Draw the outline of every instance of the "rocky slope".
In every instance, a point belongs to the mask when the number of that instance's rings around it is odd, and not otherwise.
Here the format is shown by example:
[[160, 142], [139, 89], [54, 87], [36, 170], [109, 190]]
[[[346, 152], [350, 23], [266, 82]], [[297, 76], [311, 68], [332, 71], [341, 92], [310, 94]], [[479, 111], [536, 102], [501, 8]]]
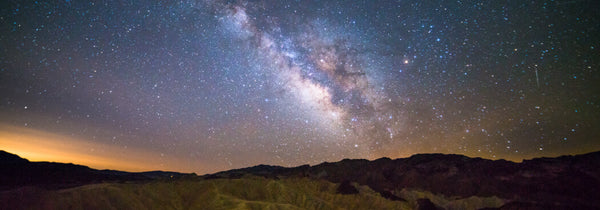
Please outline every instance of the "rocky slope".
[[327, 180], [336, 183], [348, 181], [368, 186], [385, 197], [398, 200], [403, 199], [402, 189], [413, 189], [430, 192], [436, 194], [464, 199], [473, 196], [485, 197], [496, 196], [507, 200], [506, 209], [514, 207], [520, 208], [543, 209], [547, 208], [572, 209], [600, 209], [600, 201], [597, 196], [600, 195], [600, 151], [589, 154], [551, 158], [538, 158], [517, 163], [503, 160], [495, 161], [458, 155], [428, 154], [415, 155], [409, 158], [395, 159], [384, 158], [372, 161], [364, 160], [350, 160], [346, 159], [336, 163], [324, 163], [314, 166], [303, 166], [292, 168], [261, 165], [248, 168], [227, 171], [206, 176], [206, 178], [233, 178], [248, 174], [252, 174], [267, 177], [292, 177], [296, 176]]
[[501, 160], [495, 161], [458, 155], [424, 154], [395, 160], [384, 158], [372, 161], [364, 160], [343, 160], [339, 162], [290, 168], [262, 165], [201, 176], [171, 172], [154, 172], [134, 173], [106, 170], [97, 170], [78, 165], [42, 162], [31, 162], [6, 152], [0, 152], [0, 209], [180, 209], [482, 209], [600, 209], [600, 200], [596, 198], [600, 193], [600, 152], [574, 156], [565, 156], [554, 158], [538, 158], [517, 163]]

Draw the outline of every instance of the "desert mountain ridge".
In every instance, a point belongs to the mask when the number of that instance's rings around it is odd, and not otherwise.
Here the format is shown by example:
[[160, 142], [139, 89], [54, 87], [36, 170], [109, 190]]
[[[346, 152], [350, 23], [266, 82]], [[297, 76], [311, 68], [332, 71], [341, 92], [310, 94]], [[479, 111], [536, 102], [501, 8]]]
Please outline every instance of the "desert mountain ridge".
[[[431, 154], [420, 154], [398, 159], [382, 158], [370, 161], [361, 159], [345, 159], [338, 162], [326, 162], [312, 166], [306, 165], [295, 167], [260, 165], [199, 176], [195, 174], [156, 171], [136, 173], [108, 170], [96, 170], [85, 166], [70, 164], [42, 162], [31, 162], [16, 155], [0, 151], [0, 202], [11, 200], [13, 207], [20, 205], [19, 201], [27, 202], [31, 195], [31, 189], [41, 189], [47, 197], [56, 196], [65, 190], [78, 189], [74, 191], [78, 193], [87, 186], [105, 186], [147, 189], [144, 186], [160, 183], [170, 186], [182, 182], [190, 184], [211, 183], [215, 186], [223, 186], [219, 193], [236, 191], [247, 186], [253, 186], [261, 192], [249, 192], [236, 196], [232, 202], [241, 205], [255, 205], [257, 201], [244, 196], [255, 194], [270, 194], [269, 184], [275, 183], [289, 188], [296, 195], [319, 195], [332, 200], [333, 203], [320, 203], [302, 202], [298, 205], [294, 199], [281, 201], [278, 193], [266, 198], [278, 200], [278, 204], [268, 203], [268, 205], [278, 205], [282, 202], [302, 209], [323, 206], [337, 207], [335, 202], [343, 200], [348, 196], [368, 197], [373, 196], [383, 199], [374, 203], [364, 204], [370, 208], [374, 205], [392, 206], [405, 208], [461, 209], [461, 207], [508, 209], [600, 209], [600, 201], [596, 198], [600, 193], [600, 151], [579, 155], [550, 158], [535, 158], [518, 163], [504, 160], [490, 160], [479, 158], [471, 158], [461, 155]], [[246, 183], [235, 187], [228, 186], [239, 182]], [[304, 186], [329, 186], [305, 189]], [[198, 190], [211, 192], [210, 189], [200, 187]], [[298, 180], [306, 184], [300, 186], [295, 185]], [[253, 185], [257, 181], [267, 185]], [[322, 188], [335, 190], [321, 192]], [[15, 198], [16, 192], [22, 196]], [[123, 197], [132, 197], [128, 193]]]
[[86, 166], [69, 163], [45, 162], [32, 162], [17, 155], [0, 150], [0, 180], [0, 191], [29, 186], [51, 189], [62, 189], [89, 184], [107, 182], [144, 181], [148, 181], [160, 179], [167, 179], [186, 177], [193, 177], [197, 174], [189, 173], [170, 172], [162, 171], [134, 172], [127, 172], [115, 170], [99, 170], [90, 168]]

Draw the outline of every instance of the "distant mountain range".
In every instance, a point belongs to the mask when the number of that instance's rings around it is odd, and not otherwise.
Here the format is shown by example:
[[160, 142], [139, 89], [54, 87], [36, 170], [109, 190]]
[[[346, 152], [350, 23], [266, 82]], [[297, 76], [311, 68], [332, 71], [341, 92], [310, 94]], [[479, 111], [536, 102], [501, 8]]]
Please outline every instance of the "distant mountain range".
[[[375, 160], [345, 160], [311, 166], [307, 165], [291, 168], [264, 165], [232, 170], [201, 176], [190, 174], [157, 171], [153, 172], [133, 173], [109, 170], [97, 170], [81, 165], [43, 162], [31, 162], [12, 154], [0, 150], [0, 210], [3, 202], [12, 208], [34, 208], [59, 207], [74, 208], [78, 205], [82, 208], [136, 208], [141, 206], [145, 208], [163, 207], [177, 209], [227, 209], [231, 208], [322, 209], [361, 209], [365, 208], [390, 209], [600, 209], [600, 152], [553, 158], [538, 158], [517, 163], [503, 160], [489, 160], [458, 155], [430, 154], [420, 154], [407, 158], [395, 159], [383, 158]], [[167, 200], [154, 194], [161, 192], [174, 198]], [[87, 193], [92, 198], [104, 198], [92, 202], [86, 198]]]
[[262, 165], [246, 168], [227, 171], [206, 176], [206, 178], [234, 178], [241, 177], [245, 174], [250, 174], [273, 178], [277, 177], [302, 176], [318, 179], [323, 179], [336, 183], [348, 181], [368, 186], [385, 197], [392, 199], [403, 199], [398, 193], [405, 188], [423, 190], [438, 194], [464, 198], [472, 196], [496, 196], [507, 200], [506, 209], [536, 208], [545, 209], [551, 208], [566, 209], [600, 209], [600, 152], [595, 152], [582, 155], [570, 156], [563, 156], [555, 158], [538, 158], [517, 163], [503, 160], [494, 161], [480, 158], [471, 158], [460, 155], [428, 154], [419, 154], [408, 158], [396, 159], [383, 158], [372, 161], [364, 160], [351, 160], [347, 159], [333, 163], [324, 163], [314, 166], [303, 166], [292, 168]]
[[31, 162], [16, 155], [0, 150], [0, 191], [8, 190], [26, 186], [33, 186], [48, 189], [61, 189], [90, 184], [106, 182], [147, 181], [162, 179], [180, 178], [190, 176], [197, 176], [194, 174], [187, 174], [174, 172], [152, 171], [148, 172], [134, 173], [112, 170], [100, 170], [92, 169], [86, 166], [71, 164], [48, 162]]

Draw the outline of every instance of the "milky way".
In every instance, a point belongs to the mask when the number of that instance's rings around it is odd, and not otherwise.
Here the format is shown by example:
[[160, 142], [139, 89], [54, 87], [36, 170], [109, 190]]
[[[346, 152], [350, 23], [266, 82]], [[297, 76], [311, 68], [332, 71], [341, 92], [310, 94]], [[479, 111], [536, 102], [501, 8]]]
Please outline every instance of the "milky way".
[[1, 8], [0, 110], [0, 148], [32, 159], [80, 162], [96, 167], [136, 170], [172, 170], [205, 173], [260, 164], [292, 166], [351, 158], [405, 157], [418, 153], [457, 153], [469, 156], [520, 161], [524, 158], [582, 153], [600, 149], [600, 126], [599, 21], [597, 1], [574, 1], [491, 2], [479, 1], [441, 1], [436, 3], [417, 1], [192, 1], [167, 2], [149, 1], [125, 2], [6, 2]]
[[401, 108], [395, 101], [377, 87], [377, 80], [369, 79], [367, 73], [370, 69], [361, 65], [362, 57], [348, 44], [335, 32], [331, 34], [324, 34], [321, 30], [328, 29], [310, 25], [295, 25], [308, 31], [291, 38], [281, 34], [281, 30], [275, 31], [273, 35], [265, 31], [279, 26], [268, 24], [264, 25], [260, 31], [242, 7], [227, 5], [226, 14], [224, 24], [243, 40], [251, 43], [270, 66], [266, 67], [275, 75], [274, 81], [277, 87], [286, 93], [290, 93], [290, 100], [298, 105], [297, 109], [305, 109], [310, 120], [316, 121], [321, 126], [327, 126], [333, 133], [343, 133], [342, 142], [337, 143], [348, 144], [356, 140], [347, 140], [345, 136], [354, 136], [360, 138], [361, 142], [368, 142], [367, 146], [372, 147], [370, 139], [377, 144], [386, 137], [378, 134], [383, 132], [393, 138], [393, 134], [399, 130], [399, 120], [394, 120], [394, 115], [399, 118], [396, 110]]

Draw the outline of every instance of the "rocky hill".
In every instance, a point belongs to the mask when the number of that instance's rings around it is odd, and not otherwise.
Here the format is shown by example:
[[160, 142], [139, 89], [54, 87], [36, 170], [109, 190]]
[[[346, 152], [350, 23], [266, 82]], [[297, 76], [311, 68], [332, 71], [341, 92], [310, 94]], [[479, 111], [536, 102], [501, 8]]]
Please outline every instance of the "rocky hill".
[[262, 165], [201, 176], [171, 172], [155, 172], [133, 173], [108, 170], [97, 170], [78, 165], [42, 162], [30, 162], [10, 153], [0, 152], [0, 209], [70, 209], [74, 208], [93, 209], [264, 209], [570, 209], [600, 209], [600, 202], [597, 197], [600, 193], [600, 152], [581, 155], [552, 158], [538, 158], [517, 163], [503, 160], [489, 160], [458, 155], [422, 154], [400, 159], [354, 160], [345, 159], [339, 162], [289, 168], [277, 166]]
[[551, 158], [538, 158], [517, 163], [503, 160], [489, 160], [478, 158], [470, 158], [462, 155], [420, 154], [408, 158], [396, 159], [383, 158], [372, 161], [364, 160], [351, 160], [347, 159], [333, 163], [324, 163], [314, 166], [307, 165], [293, 168], [261, 165], [253, 167], [222, 172], [206, 176], [206, 178], [234, 178], [249, 174], [267, 177], [308, 177], [316, 179], [323, 179], [336, 183], [347, 181], [365, 185], [380, 193], [384, 197], [397, 200], [405, 199], [402, 194], [402, 190], [413, 189], [461, 199], [473, 196], [485, 197], [496, 196], [507, 200], [505, 208], [509, 209], [513, 207], [522, 208], [544, 209], [548, 208], [571, 209], [600, 209], [600, 201], [597, 196], [600, 195], [600, 151], [589, 154]]
[[149, 181], [159, 179], [168, 179], [189, 176], [195, 176], [195, 174], [188, 174], [173, 172], [153, 171], [149, 172], [133, 173], [111, 170], [100, 170], [92, 169], [86, 166], [71, 164], [48, 162], [31, 162], [16, 155], [0, 150], [0, 191], [29, 186], [48, 189], [61, 189], [90, 184], [108, 182], [120, 182]]

